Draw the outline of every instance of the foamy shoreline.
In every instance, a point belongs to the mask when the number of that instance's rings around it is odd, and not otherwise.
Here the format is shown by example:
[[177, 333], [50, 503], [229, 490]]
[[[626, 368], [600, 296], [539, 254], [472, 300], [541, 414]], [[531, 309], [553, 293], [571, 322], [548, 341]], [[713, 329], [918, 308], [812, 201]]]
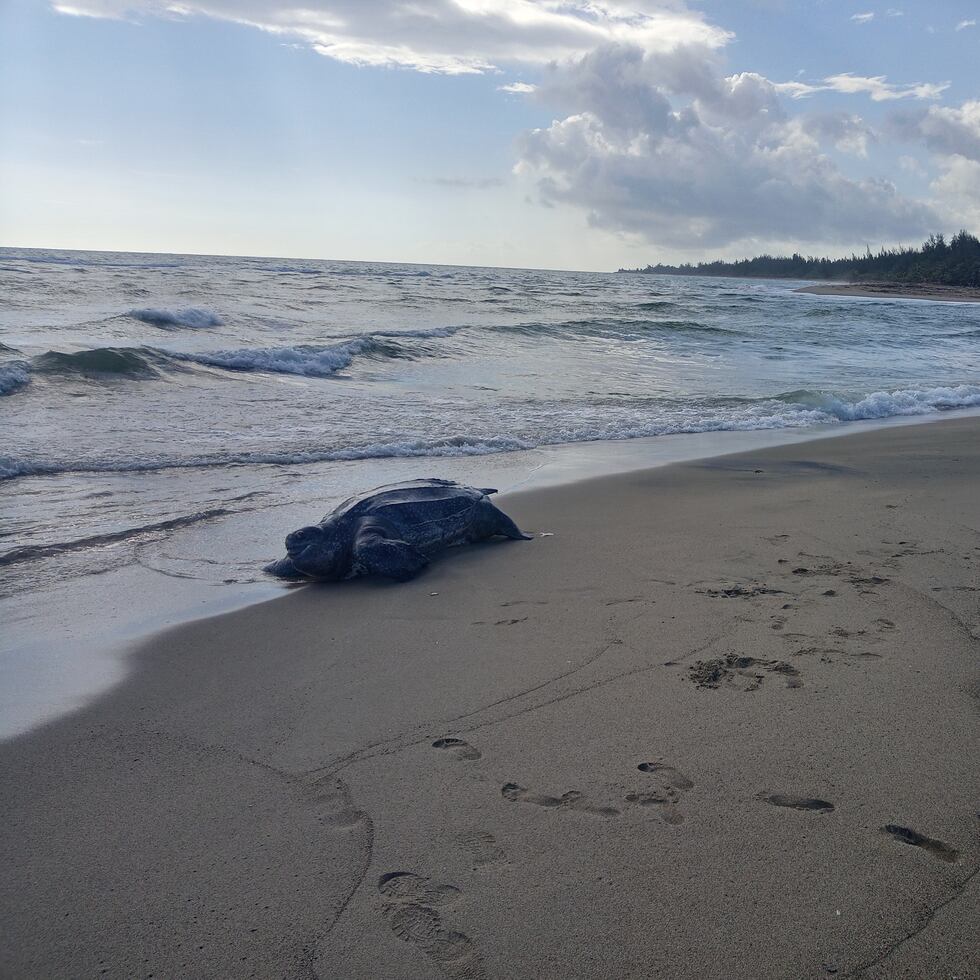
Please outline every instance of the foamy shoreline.
[[891, 283], [875, 283], [833, 283], [814, 285], [797, 288], [795, 292], [823, 295], [850, 296], [869, 298], [885, 298], [931, 300], [936, 301], [974, 303], [980, 302], [980, 289], [975, 289], [937, 285], [911, 285]]
[[775, 978], [837, 974], [866, 977], [969, 975], [977, 900], [976, 767], [977, 538], [974, 533], [980, 420], [965, 418], [719, 457], [509, 496], [504, 506], [526, 530], [553, 536], [459, 551], [405, 587], [370, 583], [298, 590], [287, 598], [171, 629], [140, 649], [136, 671], [92, 707], [1, 746], [5, 943], [0, 968], [11, 975], [300, 975], [359, 977], [568, 977]]

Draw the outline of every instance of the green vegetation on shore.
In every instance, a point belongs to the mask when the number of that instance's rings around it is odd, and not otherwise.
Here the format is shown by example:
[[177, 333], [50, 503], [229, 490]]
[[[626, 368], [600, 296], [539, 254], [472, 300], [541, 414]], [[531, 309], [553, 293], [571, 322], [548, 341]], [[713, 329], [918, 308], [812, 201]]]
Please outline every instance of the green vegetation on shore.
[[914, 284], [930, 284], [967, 287], [980, 287], [980, 240], [965, 231], [960, 231], [947, 242], [943, 234], [933, 235], [918, 249], [905, 247], [881, 250], [874, 255], [869, 248], [865, 254], [836, 259], [807, 257], [795, 253], [790, 257], [765, 255], [728, 262], [720, 260], [675, 266], [659, 264], [631, 270], [623, 269], [618, 271], [657, 274], [796, 279], [875, 281]]

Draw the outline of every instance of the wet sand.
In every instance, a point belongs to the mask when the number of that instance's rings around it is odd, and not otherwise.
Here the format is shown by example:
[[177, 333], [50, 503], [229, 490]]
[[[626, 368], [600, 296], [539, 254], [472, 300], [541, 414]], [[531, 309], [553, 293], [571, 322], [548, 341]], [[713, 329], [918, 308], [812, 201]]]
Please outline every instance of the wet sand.
[[873, 282], [871, 283], [838, 283], [807, 286], [796, 289], [795, 292], [825, 295], [851, 296], [873, 298], [924, 299], [951, 302], [980, 302], [980, 289], [923, 284], [911, 285], [897, 283]]
[[976, 975], [975, 925], [980, 911], [978, 727], [980, 597], [980, 419], [959, 419], [682, 464], [508, 497], [500, 503], [536, 540], [491, 544], [452, 553], [413, 583], [302, 587], [284, 598], [167, 631], [142, 647], [132, 676], [95, 705], [0, 747], [2, 852], [0, 975], [5, 977], [576, 978], [920, 978]]

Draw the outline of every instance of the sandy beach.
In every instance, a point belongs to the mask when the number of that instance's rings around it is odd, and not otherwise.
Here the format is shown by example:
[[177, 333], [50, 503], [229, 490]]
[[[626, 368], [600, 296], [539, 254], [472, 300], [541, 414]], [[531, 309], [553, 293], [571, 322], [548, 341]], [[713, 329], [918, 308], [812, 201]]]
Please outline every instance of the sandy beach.
[[978, 977], [975, 926], [980, 908], [977, 759], [980, 420], [968, 417], [671, 466], [505, 497], [499, 503], [535, 540], [484, 545], [450, 554], [413, 583], [300, 587], [282, 598], [164, 632], [140, 648], [128, 679], [88, 708], [0, 746], [3, 879], [1, 973], [4, 977], [453, 978], [959, 978]]
[[898, 283], [871, 282], [869, 283], [832, 283], [808, 286], [798, 288], [794, 292], [828, 295], [851, 296], [869, 298], [889, 298], [924, 299], [951, 302], [980, 303], [980, 289], [926, 284], [911, 285]]

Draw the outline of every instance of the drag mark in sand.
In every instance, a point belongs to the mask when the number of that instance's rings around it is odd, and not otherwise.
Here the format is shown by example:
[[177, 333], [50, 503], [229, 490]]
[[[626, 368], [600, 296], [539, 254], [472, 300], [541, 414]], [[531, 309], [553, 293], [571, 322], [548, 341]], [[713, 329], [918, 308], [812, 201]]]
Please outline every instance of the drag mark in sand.
[[923, 919], [896, 941], [892, 943], [879, 955], [856, 966], [846, 975], [845, 980], [859, 977], [886, 961], [894, 954], [900, 950], [909, 942], [922, 934], [932, 923], [938, 913], [961, 898], [967, 887], [980, 872], [980, 868], [975, 868], [963, 881], [956, 885], [953, 892], [944, 900], [928, 910]]
[[432, 742], [432, 748], [448, 752], [457, 759], [467, 761], [474, 761], [482, 758], [482, 753], [469, 743], [462, 739], [453, 737], [443, 737]]
[[[593, 690], [597, 686], [612, 683], [622, 678], [654, 669], [654, 665], [633, 668], [589, 684], [484, 720], [473, 721], [479, 716], [520, 702], [591, 667], [612, 649], [622, 645], [622, 641], [614, 636], [573, 667], [527, 688], [505, 696], [494, 701], [443, 721], [455, 727], [458, 722], [472, 722], [465, 731], [474, 731], [491, 726]], [[369, 759], [399, 753], [407, 748], [427, 742], [431, 736], [427, 734], [419, 735], [417, 729], [368, 743], [328, 763], [307, 772], [306, 776], [335, 775], [357, 763]], [[704, 646], [692, 651], [690, 655], [700, 652], [721, 639], [716, 637]]]
[[430, 879], [410, 872], [391, 872], [379, 878], [378, 889], [385, 902], [382, 911], [396, 937], [415, 946], [438, 965], [441, 970], [453, 980], [485, 980], [486, 975], [472, 941], [465, 934], [445, 928], [439, 912], [433, 907], [451, 904], [458, 899], [461, 893], [455, 886], [434, 882]]
[[835, 807], [833, 803], [821, 799], [781, 793], [768, 794], [764, 793], [757, 794], [757, 798], [774, 806], [821, 813], [829, 813], [834, 811]]
[[958, 857], [958, 851], [938, 839], [928, 837], [910, 828], [893, 824], [888, 824], [882, 827], [882, 832], [887, 834], [897, 840], [909, 845], [918, 847], [947, 863], [954, 863]]

